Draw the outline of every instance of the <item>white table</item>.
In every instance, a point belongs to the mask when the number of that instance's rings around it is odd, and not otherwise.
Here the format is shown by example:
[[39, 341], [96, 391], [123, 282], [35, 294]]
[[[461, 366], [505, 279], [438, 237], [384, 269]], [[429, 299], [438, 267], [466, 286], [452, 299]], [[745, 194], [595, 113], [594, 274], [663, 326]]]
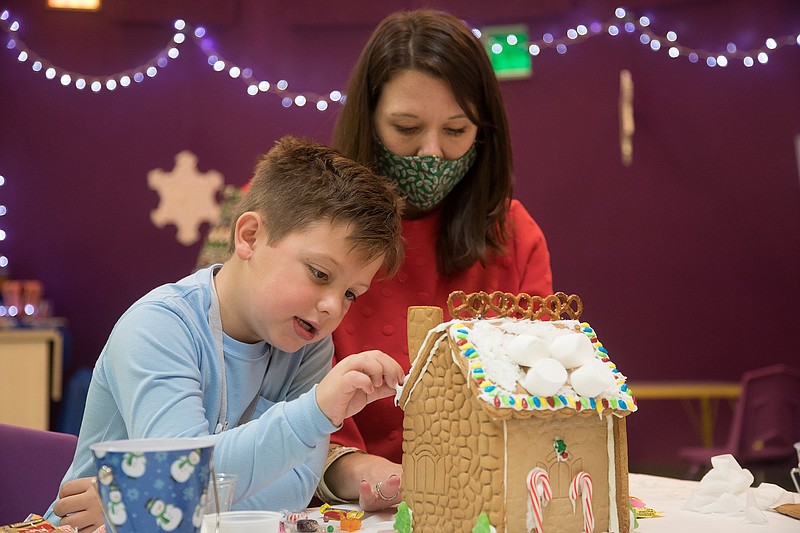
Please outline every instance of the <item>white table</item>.
[[[746, 523], [743, 517], [730, 517], [704, 514], [681, 510], [682, 506], [697, 487], [700, 482], [661, 477], [642, 474], [630, 474], [630, 494], [642, 500], [651, 508], [662, 513], [660, 518], [639, 519], [639, 525], [635, 533], [656, 533], [660, 532], [699, 533], [796, 533], [800, 532], [800, 521], [773, 511], [764, 511], [768, 524], [761, 525]], [[394, 512], [365, 513], [362, 522], [362, 533], [393, 533]], [[324, 525], [317, 508], [309, 515]], [[355, 506], [337, 505], [336, 507], [355, 509]], [[800, 495], [795, 494], [795, 502], [800, 504]]]

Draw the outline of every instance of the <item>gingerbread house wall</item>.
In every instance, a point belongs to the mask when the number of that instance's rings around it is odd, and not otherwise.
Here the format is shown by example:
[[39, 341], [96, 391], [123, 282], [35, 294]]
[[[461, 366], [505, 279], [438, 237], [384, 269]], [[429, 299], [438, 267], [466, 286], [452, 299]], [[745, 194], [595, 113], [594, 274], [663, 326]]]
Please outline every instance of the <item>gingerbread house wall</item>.
[[448, 343], [442, 342], [405, 406], [403, 454], [403, 499], [413, 511], [414, 532], [471, 531], [480, 513], [485, 511], [492, 524], [502, 524], [504, 507], [502, 486], [503, 482], [504, 445], [501, 426], [491, 421], [467, 386], [465, 378], [453, 363]]
[[[509, 531], [525, 531], [528, 492], [527, 475], [535, 467], [540, 467], [548, 471], [552, 492], [552, 499], [543, 510], [544, 529], [549, 533], [578, 533], [584, 530], [581, 499], [576, 502], [576, 513], [572, 512], [572, 504], [569, 498], [569, 486], [575, 475], [582, 471], [586, 472], [591, 476], [593, 485], [593, 512], [595, 519], [595, 531], [609, 531], [609, 508], [613, 506], [616, 513], [617, 503], [609, 503], [609, 492], [608, 423], [606, 418], [601, 419], [594, 413], [567, 415], [546, 413], [550, 416], [508, 420], [508, 445], [507, 502], [506, 521]], [[566, 443], [568, 456], [565, 461], [558, 461], [553, 445], [556, 438], [560, 438]], [[627, 527], [620, 527], [614, 531], [627, 531]]]

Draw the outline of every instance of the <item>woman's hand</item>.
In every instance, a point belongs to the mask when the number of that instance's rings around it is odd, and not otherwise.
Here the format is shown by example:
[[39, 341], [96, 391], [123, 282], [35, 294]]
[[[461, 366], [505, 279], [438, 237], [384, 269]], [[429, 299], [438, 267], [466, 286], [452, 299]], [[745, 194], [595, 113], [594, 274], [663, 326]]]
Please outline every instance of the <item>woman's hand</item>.
[[104, 525], [104, 520], [101, 503], [93, 483], [94, 478], [88, 477], [72, 480], [64, 483], [59, 492], [59, 499], [54, 506], [53, 512], [61, 518], [61, 524], [73, 526], [80, 531], [91, 532]]
[[401, 501], [401, 484], [402, 466], [382, 457], [363, 453], [350, 453], [336, 460], [327, 470], [325, 474], [326, 485], [336, 495], [342, 499], [349, 500], [358, 499], [360, 507], [366, 511], [376, 511], [392, 507]]
[[371, 481], [361, 480], [359, 488], [359, 506], [366, 511], [376, 511], [388, 508], [400, 503], [401, 499], [401, 478], [399, 474], [390, 474], [389, 476], [372, 484]]
[[348, 356], [336, 365], [332, 369], [317, 386], [316, 393], [317, 404], [332, 423], [337, 426], [341, 425], [344, 419], [362, 410], [367, 403], [396, 394], [395, 387], [403, 382], [404, 372], [401, 366], [387, 354], [377, 350], [372, 350]]

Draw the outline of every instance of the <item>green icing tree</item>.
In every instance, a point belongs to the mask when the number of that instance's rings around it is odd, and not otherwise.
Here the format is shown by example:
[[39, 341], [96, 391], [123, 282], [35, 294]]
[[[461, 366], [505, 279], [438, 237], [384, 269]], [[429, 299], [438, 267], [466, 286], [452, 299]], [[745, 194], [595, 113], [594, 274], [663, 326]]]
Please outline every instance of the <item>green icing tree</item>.
[[472, 528], [472, 533], [491, 533], [492, 527], [488, 517], [485, 513], [481, 513], [478, 517], [476, 521], [476, 525]]
[[406, 502], [402, 501], [398, 506], [393, 525], [394, 530], [400, 533], [411, 533], [412, 527], [411, 511]]

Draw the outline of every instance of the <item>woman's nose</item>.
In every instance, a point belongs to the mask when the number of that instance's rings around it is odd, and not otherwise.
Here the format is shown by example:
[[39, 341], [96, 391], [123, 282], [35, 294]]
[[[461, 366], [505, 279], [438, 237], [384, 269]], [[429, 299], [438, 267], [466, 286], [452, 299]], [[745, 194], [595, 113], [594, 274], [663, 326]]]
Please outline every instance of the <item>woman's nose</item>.
[[444, 156], [441, 142], [438, 135], [432, 132], [427, 134], [422, 138], [421, 143], [416, 155], [421, 156], [435, 156], [443, 158]]

